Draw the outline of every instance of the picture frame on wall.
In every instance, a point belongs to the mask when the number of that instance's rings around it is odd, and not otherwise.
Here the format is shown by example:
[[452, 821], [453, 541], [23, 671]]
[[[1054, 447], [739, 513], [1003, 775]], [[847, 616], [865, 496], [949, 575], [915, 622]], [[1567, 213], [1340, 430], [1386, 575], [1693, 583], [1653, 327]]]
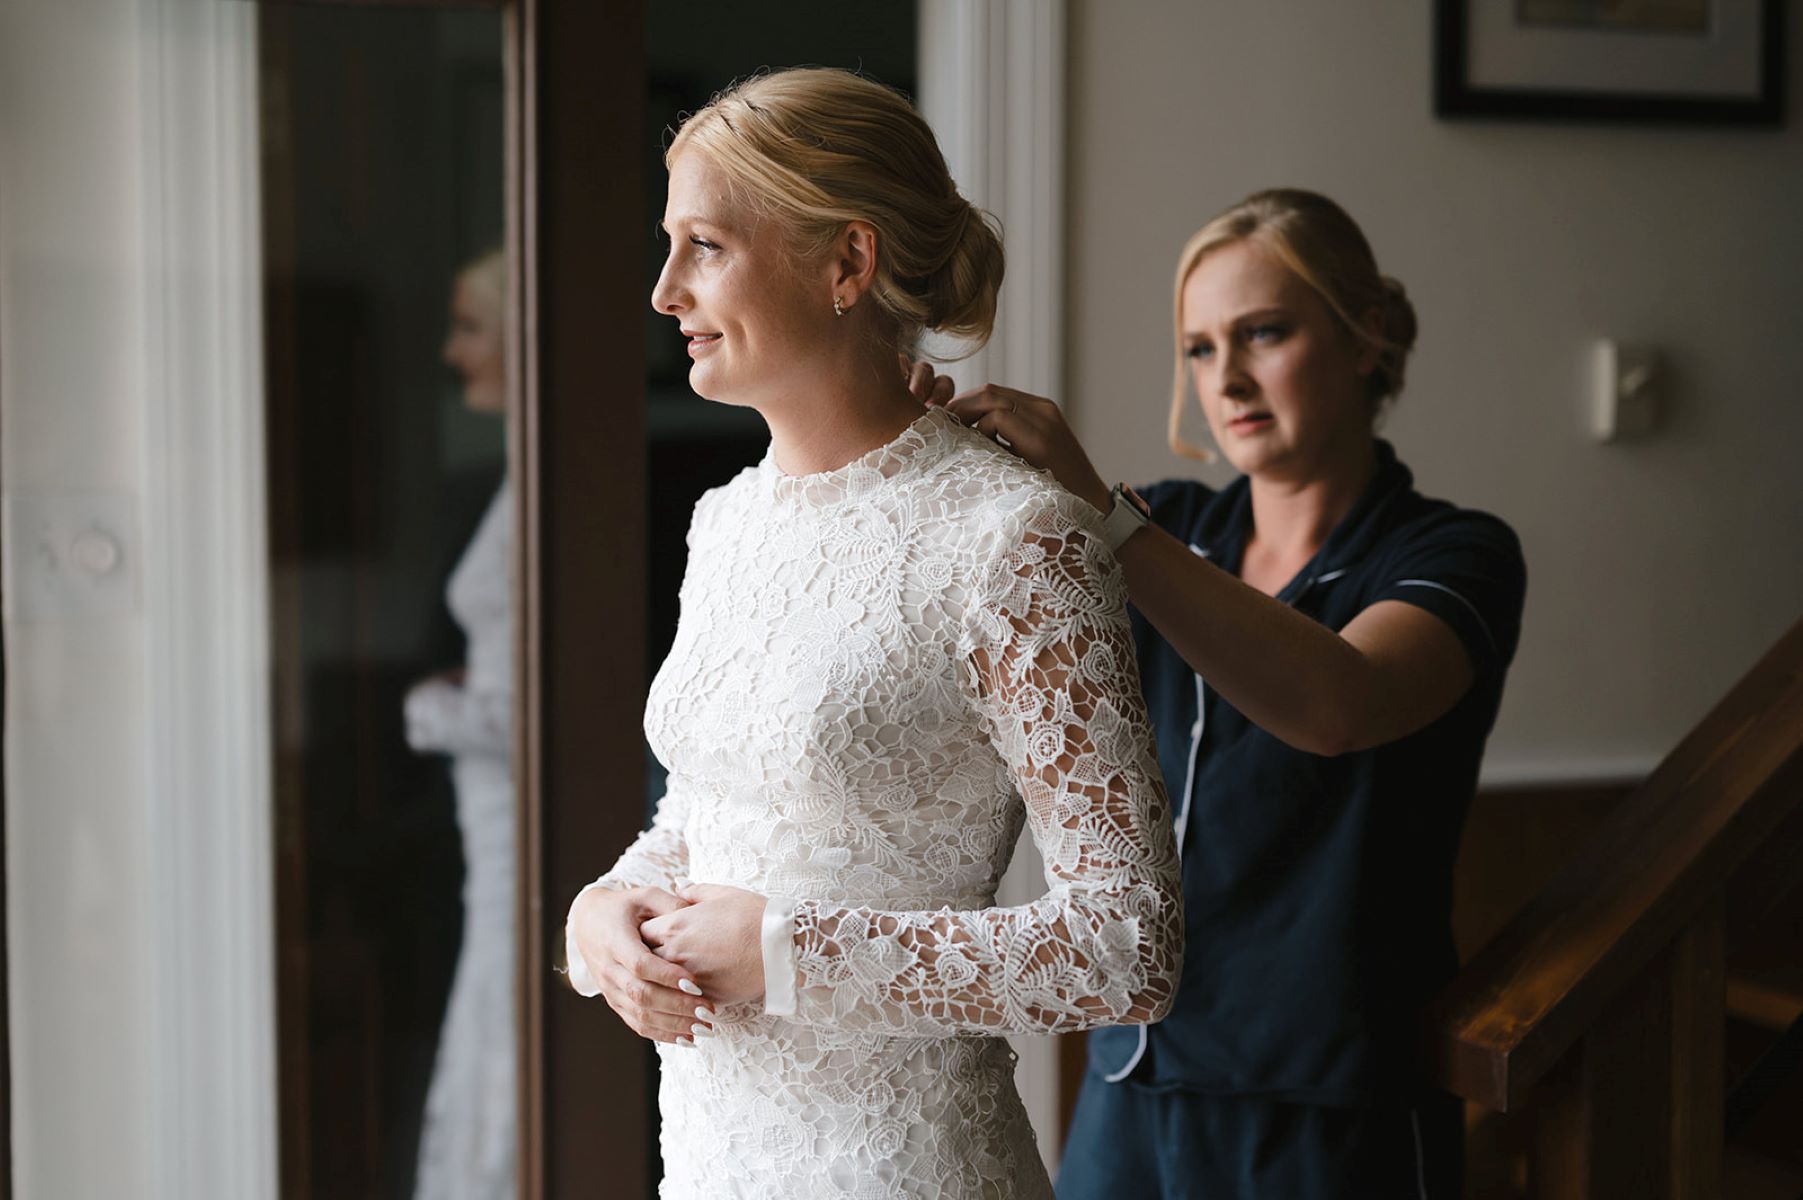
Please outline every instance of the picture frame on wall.
[[1781, 126], [1784, 113], [1784, 0], [1435, 0], [1435, 111], [1438, 116], [1771, 126]]

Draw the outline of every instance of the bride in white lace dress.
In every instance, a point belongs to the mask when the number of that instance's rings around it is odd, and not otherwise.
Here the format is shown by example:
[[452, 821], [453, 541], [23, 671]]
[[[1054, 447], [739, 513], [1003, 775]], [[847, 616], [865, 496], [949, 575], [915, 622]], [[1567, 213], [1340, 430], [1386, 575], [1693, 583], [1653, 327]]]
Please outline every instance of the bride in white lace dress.
[[[923, 328], [987, 337], [1002, 269], [1000, 240], [955, 190], [928, 128], [898, 95], [843, 72], [801, 69], [755, 79], [719, 97], [681, 128], [668, 153], [670, 256], [652, 301], [689, 334], [696, 393], [756, 408], [772, 428], [766, 459], [696, 505], [677, 639], [650, 692], [645, 729], [670, 778], [652, 827], [572, 904], [567, 936], [572, 982], [660, 1044], [664, 1197], [1049, 1197], [1003, 1035], [1158, 1020], [1174, 996], [1182, 936], [1175, 853], [1125, 617], [1123, 587], [1096, 511], [939, 409], [921, 409], [895, 359]], [[1044, 856], [1049, 894], [1028, 906], [995, 908], [994, 893], [1024, 823]]]

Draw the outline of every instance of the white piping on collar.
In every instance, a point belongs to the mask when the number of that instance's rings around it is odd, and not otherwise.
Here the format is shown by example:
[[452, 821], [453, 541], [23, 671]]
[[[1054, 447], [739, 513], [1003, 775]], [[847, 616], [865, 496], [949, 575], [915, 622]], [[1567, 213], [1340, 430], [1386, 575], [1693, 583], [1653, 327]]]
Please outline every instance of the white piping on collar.
[[1138, 1041], [1136, 1049], [1125, 1065], [1117, 1071], [1104, 1076], [1104, 1082], [1116, 1083], [1126, 1078], [1141, 1061], [1146, 1052], [1148, 1044], [1148, 1025], [1141, 1024], [1137, 1027]]
[[[1180, 808], [1174, 820], [1174, 831], [1180, 860], [1193, 800], [1194, 775], [1200, 743], [1204, 729], [1204, 682], [1198, 673], [1194, 677], [1198, 707], [1196, 719], [1191, 728], [1191, 741], [1185, 786]], [[1121, 1068], [1104, 1076], [1104, 1082], [1117, 1083], [1127, 1078], [1143, 1059], [1149, 1044], [1148, 1025], [1138, 1026], [1138, 1042], [1133, 1053]], [[1191, 549], [1206, 558], [1206, 553], [1192, 544]]]
[[1178, 854], [1180, 859], [1193, 799], [1194, 777], [1200, 744], [1204, 730], [1205, 716], [1204, 683], [1199, 673], [1195, 673], [1194, 678], [1197, 703], [1197, 715], [1190, 730], [1191, 744], [1187, 760], [1186, 780], [1180, 808], [1176, 816], [1174, 825]]

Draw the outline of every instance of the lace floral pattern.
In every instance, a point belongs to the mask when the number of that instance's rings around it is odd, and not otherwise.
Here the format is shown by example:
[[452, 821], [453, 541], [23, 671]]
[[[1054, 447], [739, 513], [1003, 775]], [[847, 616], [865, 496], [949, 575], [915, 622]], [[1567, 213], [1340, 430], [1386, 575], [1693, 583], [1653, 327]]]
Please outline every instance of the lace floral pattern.
[[[1159, 1019], [1176, 989], [1181, 941], [1177, 864], [1125, 617], [1123, 581], [1100, 539], [1098, 515], [1043, 476], [934, 409], [893, 442], [845, 468], [817, 476], [785, 477], [769, 458], [696, 506], [677, 641], [651, 689], [645, 728], [671, 779], [654, 824], [600, 882], [604, 886], [721, 882], [794, 900], [795, 1012], [723, 1008], [714, 1034], [692, 1050], [661, 1047], [665, 1196], [1049, 1197], [1003, 1035]], [[994, 894], [1024, 825], [1044, 856], [1049, 894], [1029, 906], [995, 909]]]

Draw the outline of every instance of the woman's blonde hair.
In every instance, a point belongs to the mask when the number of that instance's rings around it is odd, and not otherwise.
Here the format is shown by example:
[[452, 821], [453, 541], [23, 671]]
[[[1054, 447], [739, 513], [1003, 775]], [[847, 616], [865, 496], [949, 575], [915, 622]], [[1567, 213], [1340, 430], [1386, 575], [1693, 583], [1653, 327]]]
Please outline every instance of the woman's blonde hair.
[[503, 249], [497, 245], [485, 251], [463, 264], [457, 272], [456, 281], [467, 284], [476, 295], [486, 314], [492, 318], [498, 330], [504, 312], [506, 295], [506, 261]]
[[930, 128], [901, 93], [838, 68], [796, 68], [752, 77], [722, 91], [681, 125], [665, 154], [666, 167], [682, 152], [697, 151], [725, 175], [737, 198], [780, 223], [796, 253], [810, 259], [827, 253], [850, 220], [868, 221], [878, 234], [876, 281], [870, 293], [884, 318], [885, 336], [903, 349], [911, 348], [924, 329], [972, 340], [972, 353], [991, 335], [1004, 268], [1003, 248], [993, 218], [960, 196]]
[[[1182, 297], [1188, 277], [1207, 254], [1225, 245], [1250, 240], [1265, 248], [1320, 296], [1350, 337], [1378, 351], [1378, 364], [1366, 383], [1373, 420], [1403, 388], [1406, 361], [1417, 335], [1416, 315], [1400, 281], [1380, 273], [1368, 242], [1359, 227], [1340, 206], [1323, 195], [1300, 189], [1271, 189], [1255, 193], [1214, 217], [1187, 241], [1178, 259], [1174, 289], [1175, 364], [1167, 440], [1179, 455], [1208, 461], [1215, 457], [1211, 451], [1180, 436], [1181, 419], [1188, 398], [1189, 378], [1183, 341]], [[1374, 310], [1381, 316], [1380, 332], [1373, 335], [1364, 318]]]

